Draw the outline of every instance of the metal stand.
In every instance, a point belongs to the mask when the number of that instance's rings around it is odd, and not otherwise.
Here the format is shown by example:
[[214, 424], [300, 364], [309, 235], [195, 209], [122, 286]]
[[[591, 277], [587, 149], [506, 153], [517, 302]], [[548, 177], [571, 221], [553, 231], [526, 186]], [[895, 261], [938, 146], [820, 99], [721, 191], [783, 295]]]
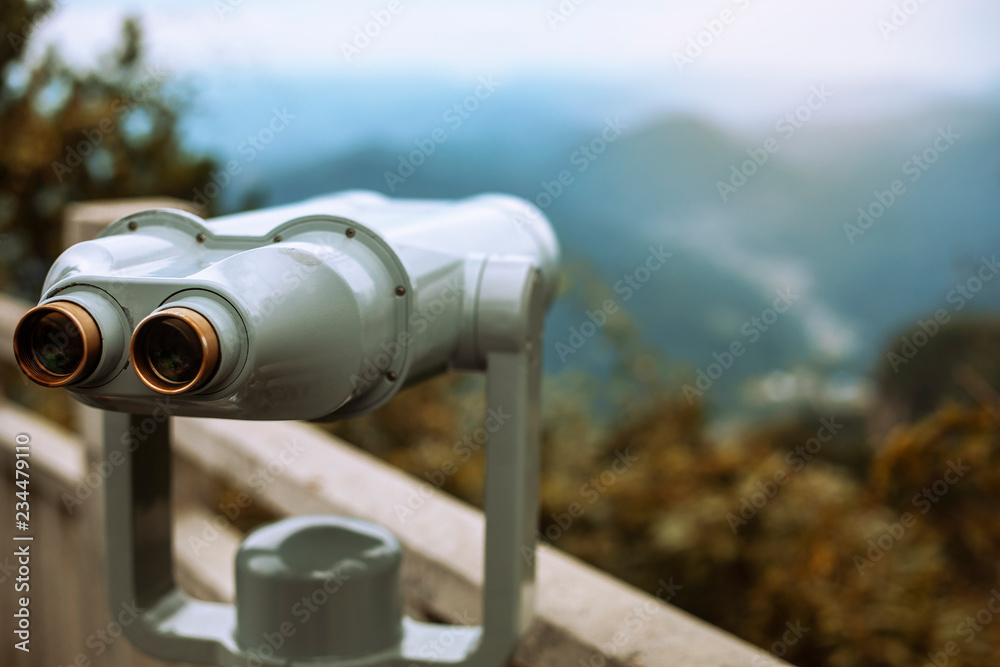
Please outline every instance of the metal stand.
[[[231, 667], [427, 667], [444, 664], [472, 667], [504, 667], [511, 659], [532, 614], [538, 491], [540, 360], [544, 299], [537, 269], [526, 260], [488, 260], [478, 290], [476, 346], [478, 363], [487, 373], [487, 406], [512, 415], [492, 436], [487, 452], [485, 508], [486, 528], [483, 626], [469, 627], [421, 623], [402, 616], [398, 586], [399, 545], [386, 529], [364, 521], [332, 517], [294, 517], [269, 526], [247, 537], [237, 557], [237, 605], [195, 601], [178, 588], [173, 577], [169, 419], [158, 423], [146, 415], [106, 412], [104, 426], [105, 456], [125, 461], [107, 483], [107, 546], [111, 608], [131, 603], [144, 610], [139, 619], [124, 630], [132, 644], [159, 659]], [[329, 594], [329, 601], [306, 621], [291, 611], [295, 600], [319, 587]], [[282, 624], [291, 624], [293, 638], [277, 648], [262, 635], [282, 633]]]

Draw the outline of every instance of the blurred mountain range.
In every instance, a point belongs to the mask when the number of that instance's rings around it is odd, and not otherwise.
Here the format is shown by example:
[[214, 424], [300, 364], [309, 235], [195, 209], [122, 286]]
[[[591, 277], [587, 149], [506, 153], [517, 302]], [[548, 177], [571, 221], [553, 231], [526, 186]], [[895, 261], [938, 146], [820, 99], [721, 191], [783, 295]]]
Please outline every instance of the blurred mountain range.
[[[184, 84], [195, 93], [184, 131], [190, 144], [241, 164], [241, 172], [222, 193], [223, 208], [233, 208], [253, 194], [266, 203], [283, 203], [337, 190], [362, 188], [402, 197], [455, 198], [496, 190], [539, 202], [553, 223], [567, 259], [583, 261], [635, 319], [645, 340], [688, 368], [692, 380], [739, 340], [747, 349], [706, 394], [710, 403], [731, 405], [760, 390], [750, 381], [770, 374], [812, 372], [837, 379], [850, 397], [898, 333], [942, 308], [958, 317], [1000, 307], [1000, 280], [988, 282], [958, 311], [948, 296], [1000, 248], [1000, 96], [932, 97], [878, 114], [837, 113], [836, 105], [858, 101], [843, 90], [803, 120], [778, 124], [793, 107], [751, 127], [709, 117], [688, 105], [653, 104], [630, 87], [554, 81], [439, 81], [426, 79], [244, 80], [207, 77]], [[572, 297], [557, 304], [547, 326], [546, 370], [606, 373], [614, 355], [599, 335], [563, 362], [554, 346], [566, 342], [596, 304]], [[673, 255], [627, 302], [613, 285], [645, 263], [651, 245]], [[263, 129], [276, 109], [295, 118], [249, 162], [240, 144]], [[752, 318], [766, 318], [779, 290], [795, 294], [794, 304], [764, 331]], [[858, 208], [876, 213], [885, 212], [860, 226]], [[743, 184], [733, 169], [751, 173]], [[589, 144], [601, 154], [582, 152]]]

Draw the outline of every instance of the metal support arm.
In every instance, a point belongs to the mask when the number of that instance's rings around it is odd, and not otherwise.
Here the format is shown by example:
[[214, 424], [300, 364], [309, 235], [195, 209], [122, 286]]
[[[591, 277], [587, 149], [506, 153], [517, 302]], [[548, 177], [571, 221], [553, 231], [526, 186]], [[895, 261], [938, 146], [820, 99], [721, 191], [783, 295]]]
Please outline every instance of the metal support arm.
[[[131, 603], [143, 611], [137, 621], [124, 630], [130, 641], [144, 652], [160, 659], [221, 666], [320, 667], [427, 667], [444, 664], [466, 667], [504, 667], [511, 659], [532, 615], [535, 537], [538, 507], [540, 355], [545, 299], [536, 267], [522, 259], [488, 260], [481, 279], [476, 314], [476, 351], [487, 375], [487, 409], [510, 416], [490, 438], [487, 450], [485, 508], [486, 522], [483, 627], [440, 626], [404, 619], [400, 644], [378, 654], [345, 658], [273, 659], [250, 652], [237, 642], [235, 606], [193, 600], [178, 587], [173, 577], [169, 416], [106, 412], [104, 424], [105, 456], [119, 468], [107, 481], [107, 545], [110, 602], [113, 609]], [[427, 646], [449, 646], [447, 654], [429, 656]], [[447, 632], [449, 642], [437, 641]]]

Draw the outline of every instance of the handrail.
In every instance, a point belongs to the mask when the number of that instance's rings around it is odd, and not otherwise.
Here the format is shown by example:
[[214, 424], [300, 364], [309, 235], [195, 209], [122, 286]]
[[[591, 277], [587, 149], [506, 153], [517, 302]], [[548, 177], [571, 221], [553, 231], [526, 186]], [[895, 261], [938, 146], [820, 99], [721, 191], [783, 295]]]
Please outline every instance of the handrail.
[[[484, 523], [482, 513], [309, 424], [289, 422], [248, 422], [175, 418], [172, 443], [182, 462], [206, 476], [223, 480], [239, 492], [242, 503], [259, 503], [281, 514], [328, 513], [343, 514], [381, 523], [398, 535], [405, 552], [402, 577], [407, 606], [432, 618], [467, 624], [479, 622]], [[516, 663], [604, 667], [635, 665], [786, 665], [776, 657], [666, 603], [670, 593], [663, 588], [659, 597], [650, 596], [561, 552], [543, 545], [537, 550], [537, 593], [535, 618], [517, 654]], [[232, 600], [232, 554], [241, 535], [232, 527], [232, 508], [200, 507], [184, 507], [174, 525], [176, 557], [182, 582], [195, 588], [191, 593], [219, 601]], [[15, 433], [31, 429], [39, 458], [35, 461], [58, 485], [73, 492], [99, 454], [100, 422], [96, 410], [79, 406], [80, 435], [69, 434], [21, 408], [0, 401], [0, 452], [13, 451]], [[67, 219], [66, 238], [80, 240], [99, 226], [100, 210], [119, 211], [118, 207], [106, 204], [78, 205]], [[10, 341], [18, 318], [30, 305], [0, 294], [0, 337]], [[663, 573], [665, 583], [683, 585], [680, 573]], [[13, 362], [9, 344], [4, 344], [0, 363]], [[128, 206], [141, 209], [142, 202], [131, 201]], [[94, 517], [101, 512], [84, 512], [81, 517]]]

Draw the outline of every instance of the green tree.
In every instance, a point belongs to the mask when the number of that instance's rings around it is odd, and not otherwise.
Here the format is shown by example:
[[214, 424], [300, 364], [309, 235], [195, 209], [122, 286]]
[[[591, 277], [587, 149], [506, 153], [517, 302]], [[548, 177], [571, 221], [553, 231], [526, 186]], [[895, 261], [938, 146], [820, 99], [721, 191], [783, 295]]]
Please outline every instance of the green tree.
[[37, 27], [58, 10], [51, 1], [6, 0], [0, 7], [0, 242], [0, 287], [25, 299], [37, 298], [46, 270], [60, 250], [60, 221], [66, 204], [76, 201], [157, 195], [189, 198], [193, 188], [204, 184], [215, 164], [208, 158], [188, 153], [181, 145], [177, 125], [181, 104], [163, 90], [168, 73], [149, 65], [144, 58], [141, 27], [135, 18], [124, 21], [120, 45], [92, 70], [79, 71], [65, 63], [54, 48], [40, 53], [31, 47]]

